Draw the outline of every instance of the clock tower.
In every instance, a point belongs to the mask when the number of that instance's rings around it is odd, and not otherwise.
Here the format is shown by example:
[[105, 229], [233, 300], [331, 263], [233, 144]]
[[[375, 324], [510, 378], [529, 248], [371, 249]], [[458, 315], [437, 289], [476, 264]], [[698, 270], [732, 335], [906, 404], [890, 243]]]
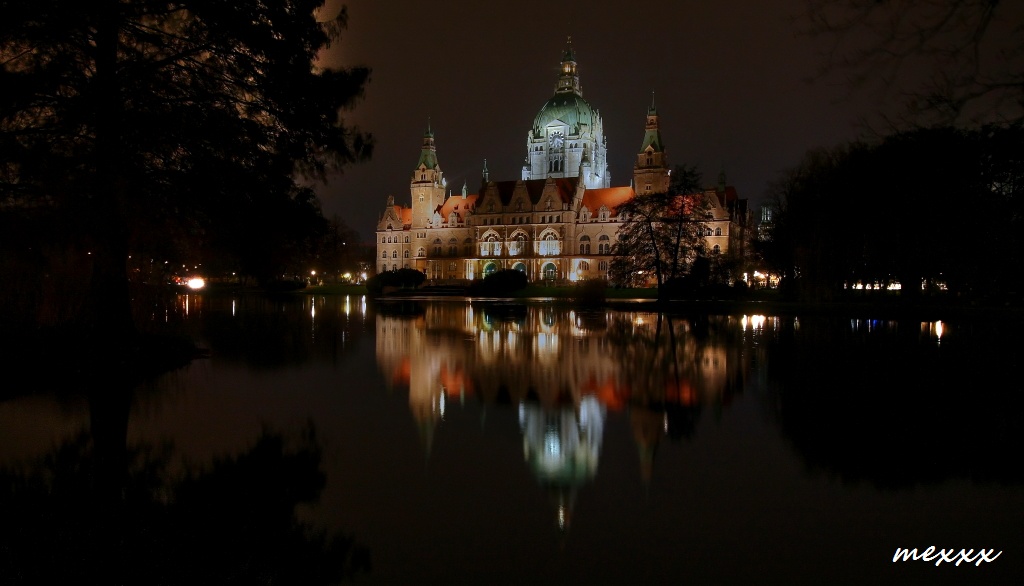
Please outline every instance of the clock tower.
[[522, 174], [523, 180], [580, 176], [588, 188], [610, 187], [611, 183], [606, 158], [607, 146], [603, 131], [603, 124], [600, 114], [583, 97], [575, 54], [570, 38], [563, 53], [554, 94], [541, 108], [527, 137], [527, 152]]
[[419, 160], [412, 173], [410, 184], [410, 188], [412, 199], [412, 228], [425, 228], [431, 225], [434, 212], [444, 203], [446, 182], [437, 160], [437, 155], [432, 131], [429, 127], [424, 135]]

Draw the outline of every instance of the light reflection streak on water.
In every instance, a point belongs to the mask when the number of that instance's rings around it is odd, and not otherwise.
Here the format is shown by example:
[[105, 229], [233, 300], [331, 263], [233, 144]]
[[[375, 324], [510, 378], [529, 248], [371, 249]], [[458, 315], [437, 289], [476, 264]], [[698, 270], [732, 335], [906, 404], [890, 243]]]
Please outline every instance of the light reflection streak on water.
[[921, 322], [921, 328], [922, 332], [935, 339], [937, 344], [941, 344], [942, 338], [948, 328], [949, 327], [940, 320], [932, 322]]
[[766, 320], [766, 316], [758, 314], [749, 316], [745, 315], [741, 317], [741, 327], [745, 332], [749, 326], [752, 331], [756, 332], [764, 329], [764, 327]]

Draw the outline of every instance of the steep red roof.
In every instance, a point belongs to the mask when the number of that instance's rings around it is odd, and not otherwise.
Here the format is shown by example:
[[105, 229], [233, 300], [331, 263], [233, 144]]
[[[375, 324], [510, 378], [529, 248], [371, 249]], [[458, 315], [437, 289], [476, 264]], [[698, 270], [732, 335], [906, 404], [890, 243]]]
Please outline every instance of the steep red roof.
[[395, 205], [394, 207], [396, 214], [401, 220], [404, 229], [410, 229], [412, 221], [412, 211], [411, 207], [403, 207], [399, 205]]
[[467, 195], [465, 199], [460, 194], [449, 197], [437, 210], [443, 221], [446, 221], [452, 212], [456, 213], [461, 220], [465, 221], [465, 213], [467, 210], [471, 211], [475, 209], [476, 202], [480, 196], [476, 194]]
[[608, 208], [611, 216], [617, 215], [617, 207], [634, 197], [635, 193], [631, 187], [625, 187], [619, 187], [588, 189], [584, 192], [582, 203], [589, 209], [592, 214], [596, 214], [602, 205]]

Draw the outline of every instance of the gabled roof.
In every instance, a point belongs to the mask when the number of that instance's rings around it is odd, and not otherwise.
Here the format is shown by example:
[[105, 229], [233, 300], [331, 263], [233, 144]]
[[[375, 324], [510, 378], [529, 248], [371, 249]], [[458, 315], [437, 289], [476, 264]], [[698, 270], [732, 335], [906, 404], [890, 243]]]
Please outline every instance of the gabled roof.
[[739, 201], [744, 201], [739, 196], [734, 186], [729, 185], [725, 187], [724, 191], [718, 189], [714, 187], [705, 190], [705, 195], [709, 197], [714, 196], [720, 207], [724, 209], [734, 204]]
[[[490, 182], [486, 188], [487, 192], [496, 191], [502, 206], [508, 206], [511, 202], [516, 193], [522, 193], [517, 188], [524, 189], [531, 205], [538, 205], [545, 193], [548, 179], [534, 179], [519, 181], [502, 181]], [[556, 196], [564, 203], [571, 203], [579, 180], [578, 177], [569, 177], [551, 179]]]
[[442, 220], [446, 221], [450, 214], [454, 212], [462, 219], [465, 220], [465, 212], [474, 210], [480, 195], [472, 194], [464, 198], [460, 195], [455, 195], [447, 198], [444, 203], [435, 210], [441, 216]]
[[411, 207], [403, 207], [399, 205], [394, 205], [395, 214], [401, 221], [403, 229], [410, 229], [412, 222], [412, 211]]
[[635, 196], [635, 191], [630, 187], [627, 186], [623, 187], [613, 187], [607, 188], [587, 189], [584, 193], [582, 204], [588, 208], [591, 212], [596, 214], [602, 205], [609, 209], [611, 216], [617, 215], [617, 208], [621, 205]]

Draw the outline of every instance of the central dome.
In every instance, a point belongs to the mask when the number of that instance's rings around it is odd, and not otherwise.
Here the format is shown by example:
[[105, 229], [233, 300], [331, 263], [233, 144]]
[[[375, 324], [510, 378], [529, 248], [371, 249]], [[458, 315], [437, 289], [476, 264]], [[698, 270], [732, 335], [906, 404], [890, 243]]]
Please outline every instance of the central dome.
[[582, 132], [581, 127], [588, 129], [593, 129], [595, 122], [594, 112], [589, 103], [576, 93], [566, 92], [557, 93], [544, 104], [535, 118], [533, 128], [535, 137], [543, 137], [543, 129], [556, 120], [563, 122], [569, 126], [568, 134], [577, 135]]

